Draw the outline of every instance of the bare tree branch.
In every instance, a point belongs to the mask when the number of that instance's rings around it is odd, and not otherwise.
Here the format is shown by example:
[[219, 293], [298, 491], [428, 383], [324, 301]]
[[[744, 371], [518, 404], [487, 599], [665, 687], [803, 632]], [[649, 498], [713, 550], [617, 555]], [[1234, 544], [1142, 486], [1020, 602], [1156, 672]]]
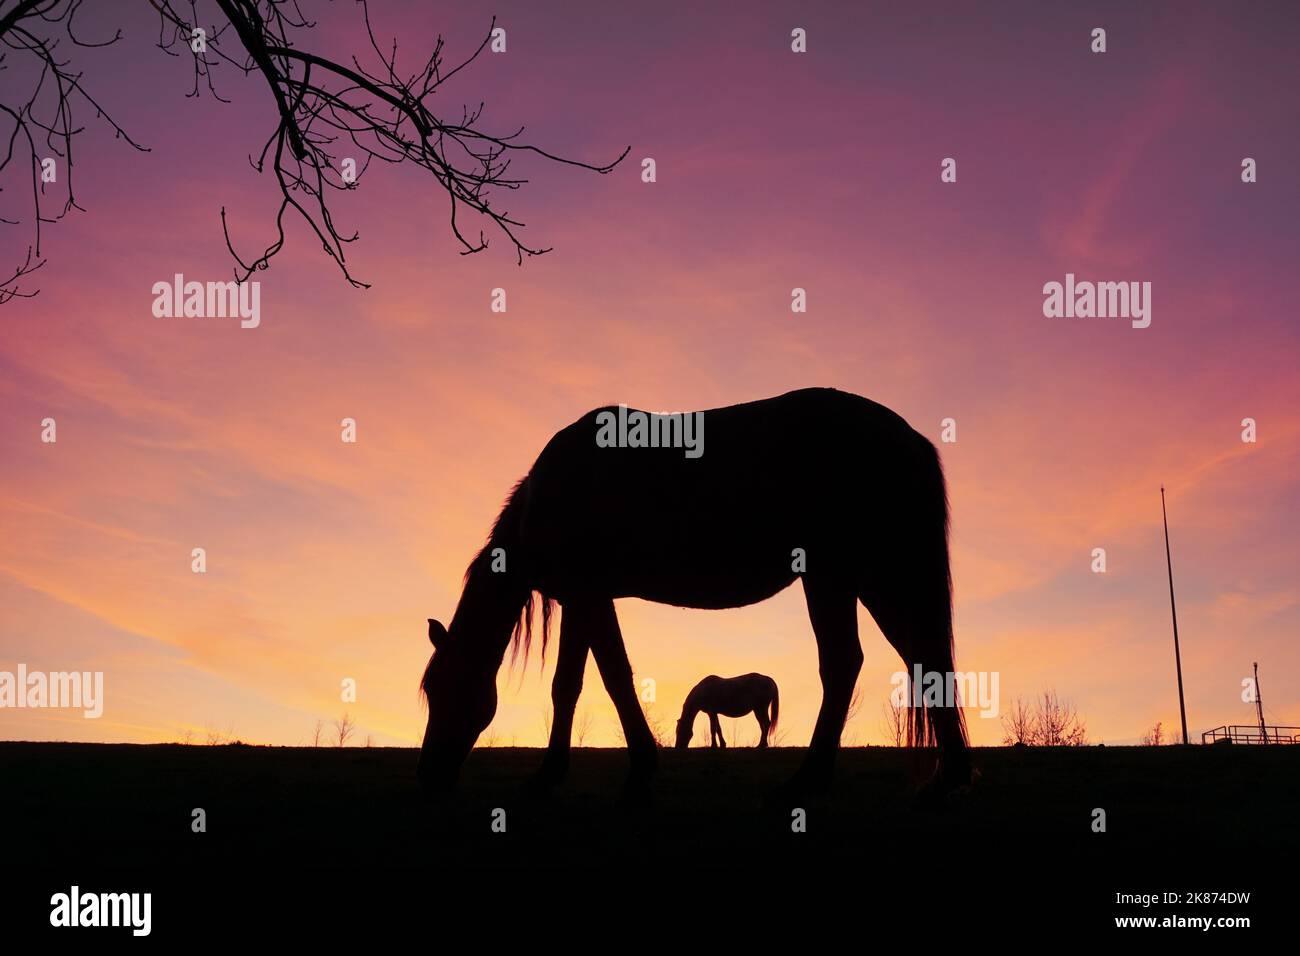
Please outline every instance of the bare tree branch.
[[[359, 2], [372, 64], [366, 67], [355, 53], [349, 66], [296, 46], [299, 35], [312, 27], [294, 0], [213, 0], [240, 43], [241, 52], [232, 57], [221, 49], [225, 26], [206, 37], [204, 50], [194, 51], [196, 84], [203, 76], [214, 93], [213, 71], [223, 60], [245, 75], [258, 74], [269, 90], [277, 110], [278, 124], [250, 165], [260, 173], [269, 171], [276, 180], [281, 197], [274, 219], [274, 238], [248, 260], [237, 252], [223, 207], [222, 226], [239, 282], [267, 266], [285, 243], [285, 213], [292, 213], [310, 228], [325, 251], [353, 287], [369, 287], [350, 273], [345, 246], [357, 239], [357, 233], [344, 234], [336, 227], [329, 203], [329, 190], [352, 190], [373, 161], [394, 165], [411, 164], [427, 172], [447, 196], [450, 228], [465, 255], [483, 251], [490, 242], [481, 230], [476, 238], [467, 237], [461, 221], [465, 209], [484, 218], [514, 246], [517, 260], [551, 251], [524, 243], [517, 230], [525, 224], [493, 203], [493, 190], [516, 190], [528, 180], [509, 174], [512, 155], [527, 152], [557, 163], [608, 174], [627, 154], [629, 146], [612, 162], [599, 165], [568, 159], [521, 140], [523, 128], [499, 135], [479, 128], [484, 106], [462, 108], [459, 119], [450, 120], [434, 115], [427, 102], [446, 81], [476, 60], [489, 45], [496, 22], [494, 17], [483, 40], [469, 56], [448, 69], [441, 35], [419, 69], [405, 75], [399, 69], [397, 40], [385, 51], [377, 41], [366, 0]], [[198, 26], [193, 15], [181, 16], [172, 0], [151, 0], [163, 20], [163, 49], [189, 48]], [[357, 151], [355, 177], [343, 171], [339, 150], [350, 145]]]
[[[351, 191], [374, 163], [414, 165], [428, 175], [447, 198], [449, 226], [464, 255], [480, 252], [490, 245], [485, 232], [469, 233], [465, 215], [482, 219], [513, 246], [518, 262], [551, 250], [523, 242], [519, 232], [525, 223], [495, 203], [498, 190], [518, 190], [527, 180], [510, 172], [511, 161], [521, 153], [605, 175], [627, 156], [630, 146], [610, 163], [597, 164], [566, 158], [522, 139], [523, 127], [495, 134], [481, 127], [484, 105], [461, 107], [459, 117], [436, 116], [429, 105], [435, 93], [488, 49], [497, 23], [494, 17], [483, 40], [466, 58], [448, 63], [442, 36], [416, 69], [405, 73], [399, 64], [397, 39], [383, 47], [377, 39], [366, 0], [358, 0], [367, 46], [342, 64], [303, 47], [314, 26], [295, 0], [148, 0], [160, 19], [156, 46], [169, 56], [192, 59], [193, 82], [189, 98], [206, 92], [220, 103], [230, 103], [217, 90], [219, 69], [260, 79], [276, 108], [276, 124], [249, 163], [254, 170], [272, 175], [280, 192], [270, 240], [250, 255], [238, 252], [224, 205], [220, 213], [223, 234], [239, 282], [268, 267], [286, 242], [286, 215], [305, 224], [352, 287], [369, 287], [351, 273], [345, 248], [359, 237], [336, 226], [330, 203], [331, 191]], [[31, 196], [18, 220], [0, 217], [0, 225], [27, 225], [33, 234], [25, 259], [0, 286], [0, 303], [37, 294], [22, 281], [42, 267], [41, 228], [79, 207], [72, 186], [74, 137], [82, 131], [73, 114], [85, 108], [134, 149], [148, 151], [119, 126], [82, 84], [82, 75], [56, 53], [62, 42], [75, 47], [109, 46], [121, 39], [122, 31], [98, 40], [81, 38], [73, 23], [85, 0], [12, 0], [0, 0], [0, 77], [10, 68], [9, 55], [21, 58], [26, 72], [26, 99], [16, 104], [0, 94], [0, 117], [12, 123], [0, 169], [0, 192], [6, 171], [18, 171], [29, 160]], [[58, 196], [47, 196], [42, 159], [61, 161]]]
[[0, 305], [17, 298], [33, 298], [39, 290], [28, 290], [22, 282], [46, 264], [42, 252], [42, 226], [59, 221], [74, 209], [81, 211], [73, 187], [73, 138], [83, 130], [74, 117], [77, 108], [88, 108], [121, 139], [137, 150], [148, 151], [121, 128], [82, 84], [82, 75], [71, 68], [69, 60], [60, 56], [57, 49], [65, 40], [74, 47], [111, 46], [121, 38], [121, 31], [102, 41], [82, 40], [73, 24], [84, 0], [19, 0], [0, 14], [0, 72], [7, 99], [9, 91], [25, 91], [15, 100], [0, 103], [0, 113], [12, 123], [0, 163], [0, 194], [4, 191], [6, 173], [29, 179], [30, 200], [20, 201], [16, 219], [0, 214], [0, 225], [27, 227], [30, 236], [24, 260], [0, 282]]

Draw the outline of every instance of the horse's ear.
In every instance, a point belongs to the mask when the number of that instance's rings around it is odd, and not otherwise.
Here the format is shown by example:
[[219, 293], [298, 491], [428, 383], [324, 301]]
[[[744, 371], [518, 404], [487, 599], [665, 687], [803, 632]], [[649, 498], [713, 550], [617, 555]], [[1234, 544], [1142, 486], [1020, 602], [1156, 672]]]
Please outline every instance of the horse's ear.
[[441, 623], [434, 619], [428, 619], [429, 631], [429, 639], [435, 650], [439, 645], [447, 636], [447, 632], [445, 628]]

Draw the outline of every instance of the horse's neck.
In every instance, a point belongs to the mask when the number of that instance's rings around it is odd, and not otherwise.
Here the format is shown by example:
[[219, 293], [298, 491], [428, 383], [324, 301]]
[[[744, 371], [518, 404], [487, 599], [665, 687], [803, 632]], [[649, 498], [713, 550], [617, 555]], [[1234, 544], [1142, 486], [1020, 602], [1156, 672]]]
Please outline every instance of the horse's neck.
[[450, 627], [453, 632], [469, 639], [464, 649], [487, 667], [499, 667], [529, 592], [512, 581], [506, 573], [494, 573], [488, 562], [481, 557], [472, 566]]
[[703, 709], [700, 698], [702, 697], [698, 690], [692, 690], [688, 695], [683, 705], [682, 715], [682, 719], [688, 722], [693, 722], [695, 718]]

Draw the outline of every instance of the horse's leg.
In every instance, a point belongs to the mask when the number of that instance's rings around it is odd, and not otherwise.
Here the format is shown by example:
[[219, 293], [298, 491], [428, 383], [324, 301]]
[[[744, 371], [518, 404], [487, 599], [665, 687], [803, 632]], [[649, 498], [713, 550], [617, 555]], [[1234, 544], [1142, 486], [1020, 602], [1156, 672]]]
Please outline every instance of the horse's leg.
[[760, 738], [757, 746], [760, 748], [768, 748], [768, 736], [770, 721], [767, 712], [768, 705], [765, 703], [754, 709], [754, 715], [759, 723], [760, 733]]
[[818, 648], [819, 670], [823, 691], [823, 698], [807, 755], [795, 777], [787, 784], [782, 795], [824, 791], [829, 788], [836, 755], [851, 699], [863, 659], [858, 634], [856, 612], [857, 596], [853, 589], [835, 580], [805, 576], [803, 582], [810, 619]]
[[541, 766], [525, 786], [536, 795], [543, 795], [562, 781], [568, 771], [573, 719], [581, 690], [589, 645], [589, 640], [580, 615], [571, 615], [564, 609], [561, 620], [559, 653], [552, 685], [553, 717], [547, 751]]
[[628, 749], [631, 766], [624, 792], [634, 798], [648, 795], [649, 784], [658, 763], [658, 745], [649, 728], [633, 683], [633, 675], [612, 600], [605, 599], [582, 605], [582, 617], [589, 625], [587, 632], [592, 653], [599, 669], [604, 685], [612, 700], [619, 717]]
[[727, 745], [723, 736], [721, 725], [717, 713], [712, 713], [709, 715], [711, 724], [711, 733], [716, 741], [713, 746], [725, 749]]

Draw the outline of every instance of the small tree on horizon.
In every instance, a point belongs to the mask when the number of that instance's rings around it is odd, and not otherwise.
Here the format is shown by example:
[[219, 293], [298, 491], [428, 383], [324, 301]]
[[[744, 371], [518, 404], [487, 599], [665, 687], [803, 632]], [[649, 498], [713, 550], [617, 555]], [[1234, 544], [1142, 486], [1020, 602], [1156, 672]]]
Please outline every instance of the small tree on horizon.
[[1033, 746], [1083, 746], [1087, 744], [1086, 722], [1078, 714], [1072, 702], [1059, 697], [1054, 690], [1047, 690], [1029, 706], [1022, 698], [1015, 699], [1009, 712], [1003, 715], [1002, 721], [1004, 730], [1003, 743], [1007, 745], [1022, 744]]
[[885, 702], [883, 706], [884, 718], [881, 725], [888, 744], [895, 747], [902, 747], [905, 741], [906, 729], [906, 719], [905, 708], [901, 705], [895, 704], [892, 699]]
[[234, 737], [233, 724], [228, 731], [223, 731], [208, 724], [205, 729], [205, 741], [207, 746], [219, 746], [230, 742]]
[[[673, 742], [668, 736], [663, 719], [650, 703], [642, 699], [639, 703], [647, 725], [653, 738], [658, 746], [662, 748], [670, 746]], [[620, 746], [627, 746], [627, 741], [620, 722], [616, 717], [615, 731], [616, 737]]]
[[1023, 698], [1016, 698], [1012, 703], [1009, 711], [1003, 715], [1002, 722], [1004, 731], [1003, 742], [1006, 745], [1022, 744], [1027, 745], [1033, 744], [1036, 732], [1033, 713]]
[[671, 745], [665, 726], [664, 720], [658, 711], [654, 709], [654, 705], [641, 699], [641, 708], [651, 733], [657, 745], [662, 748]]
[[594, 719], [589, 711], [583, 711], [576, 720], [574, 726], [574, 738], [575, 746], [580, 747], [584, 747], [587, 738], [590, 733], [594, 723]]
[[336, 733], [336, 745], [340, 748], [344, 747], [356, 729], [353, 719], [346, 712], [340, 720], [334, 722]]

